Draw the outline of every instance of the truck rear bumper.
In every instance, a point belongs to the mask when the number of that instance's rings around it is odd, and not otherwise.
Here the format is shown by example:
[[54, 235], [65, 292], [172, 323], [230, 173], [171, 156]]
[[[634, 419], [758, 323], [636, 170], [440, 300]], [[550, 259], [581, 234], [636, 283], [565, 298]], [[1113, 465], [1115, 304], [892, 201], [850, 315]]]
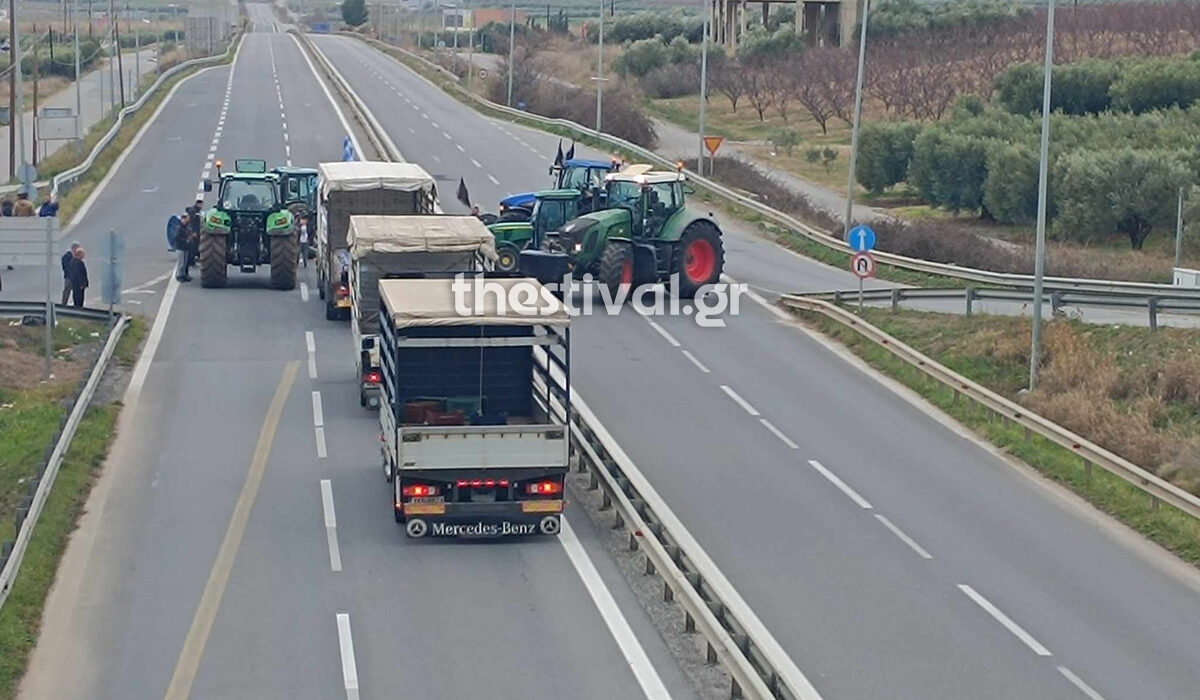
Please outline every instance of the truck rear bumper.
[[408, 537], [487, 538], [536, 535], [557, 535], [564, 501], [558, 499], [484, 504], [466, 503], [407, 503], [396, 506], [396, 520], [404, 523]]

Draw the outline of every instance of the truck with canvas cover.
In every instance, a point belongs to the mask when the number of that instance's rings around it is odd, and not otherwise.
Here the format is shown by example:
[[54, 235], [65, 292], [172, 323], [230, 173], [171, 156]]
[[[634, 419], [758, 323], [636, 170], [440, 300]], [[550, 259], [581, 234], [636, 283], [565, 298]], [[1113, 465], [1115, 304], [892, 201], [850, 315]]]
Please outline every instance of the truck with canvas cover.
[[415, 164], [371, 161], [323, 162], [318, 167], [318, 190], [317, 253], [318, 294], [326, 303], [326, 318], [332, 320], [349, 320], [351, 309], [349, 285], [350, 257], [347, 242], [351, 215], [423, 215], [439, 213], [435, 181], [431, 175]]
[[[270, 265], [271, 284], [275, 289], [288, 290], [295, 288], [299, 251], [299, 237], [294, 225], [294, 218], [280, 197], [277, 174], [267, 172], [264, 160], [243, 159], [235, 161], [234, 172], [221, 173], [220, 161], [217, 161], [219, 187], [216, 205], [203, 213], [199, 250], [202, 287], [210, 288], [226, 286], [228, 265], [236, 265], [242, 272], [251, 273], [260, 265]], [[207, 193], [213, 189], [212, 180], [204, 180], [204, 189]]]
[[361, 405], [377, 409], [379, 402], [379, 385], [382, 380], [378, 343], [380, 302], [377, 283], [382, 279], [403, 278], [450, 278], [460, 274], [479, 274], [491, 267], [496, 258], [493, 235], [475, 216], [428, 215], [399, 216], [351, 215], [347, 242], [351, 259], [349, 284], [352, 306], [351, 321]]
[[664, 282], [678, 285], [676, 292], [680, 298], [692, 298], [706, 286], [718, 282], [725, 263], [722, 232], [711, 213], [703, 214], [686, 205], [686, 196], [690, 191], [682, 172], [655, 171], [648, 165], [635, 165], [607, 177], [605, 207], [578, 217], [556, 231], [547, 232], [538, 251], [527, 249], [521, 252], [521, 272], [546, 282], [558, 281], [569, 272], [579, 279], [588, 272], [615, 295], [619, 287]]
[[561, 302], [529, 278], [487, 278], [487, 287], [457, 294], [452, 279], [393, 279], [379, 282], [382, 373], [380, 417], [384, 474], [392, 486], [394, 515], [409, 537], [490, 537], [510, 535], [558, 534], [564, 502], [564, 480], [568, 469], [570, 416], [569, 315]]

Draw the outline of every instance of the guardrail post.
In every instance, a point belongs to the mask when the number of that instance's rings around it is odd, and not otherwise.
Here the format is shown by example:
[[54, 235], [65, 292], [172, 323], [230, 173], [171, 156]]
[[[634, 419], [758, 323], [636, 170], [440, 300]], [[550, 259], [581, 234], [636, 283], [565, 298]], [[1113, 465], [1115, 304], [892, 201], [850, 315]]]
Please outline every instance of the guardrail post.
[[1052, 291], [1050, 297], [1052, 315], [1057, 315], [1063, 305], [1062, 291]]
[[965, 290], [966, 315], [971, 316], [973, 312], [973, 305], [975, 298], [975, 287], [968, 286]]
[[1084, 464], [1085, 476], [1089, 479], [1091, 478], [1093, 466], [1091, 461], [1085, 458], [1084, 459]]
[[1149, 324], [1151, 330], [1155, 332], [1158, 328], [1158, 321], [1157, 317], [1158, 309], [1158, 297], [1150, 297], [1148, 300]]
[[891, 312], [895, 313], [898, 311], [901, 298], [901, 291], [898, 287], [891, 290]]
[[835, 290], [833, 300], [834, 305], [841, 305], [841, 290]]

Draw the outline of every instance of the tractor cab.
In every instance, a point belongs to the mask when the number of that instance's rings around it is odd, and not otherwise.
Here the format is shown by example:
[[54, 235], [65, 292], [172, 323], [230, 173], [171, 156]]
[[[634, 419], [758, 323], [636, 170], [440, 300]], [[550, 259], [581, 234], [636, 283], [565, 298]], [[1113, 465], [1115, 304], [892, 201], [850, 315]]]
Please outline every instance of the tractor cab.
[[681, 173], [652, 170], [649, 165], [634, 165], [623, 172], [607, 175], [605, 191], [606, 209], [624, 209], [630, 212], [631, 237], [635, 239], [658, 239], [666, 224], [676, 213], [684, 208], [686, 193], [686, 181]]
[[583, 195], [576, 189], [560, 189], [536, 192], [531, 216], [528, 221], [498, 221], [487, 226], [495, 237], [498, 257], [495, 267], [498, 272], [513, 273], [518, 272], [520, 250], [540, 247], [546, 233], [555, 231], [580, 214]]
[[[605, 185], [605, 177], [619, 169], [621, 164], [617, 159], [607, 160], [571, 159], [550, 167], [550, 175], [555, 178], [555, 190], [573, 190], [584, 195], [581, 203], [586, 211], [602, 208]], [[500, 216], [502, 220], [527, 220], [532, 216], [533, 209], [537, 201], [537, 193], [521, 193], [503, 199], [500, 203]]]
[[310, 168], [287, 167], [275, 167], [272, 172], [279, 178], [281, 198], [286, 205], [303, 204], [309, 213], [316, 210], [318, 170]]

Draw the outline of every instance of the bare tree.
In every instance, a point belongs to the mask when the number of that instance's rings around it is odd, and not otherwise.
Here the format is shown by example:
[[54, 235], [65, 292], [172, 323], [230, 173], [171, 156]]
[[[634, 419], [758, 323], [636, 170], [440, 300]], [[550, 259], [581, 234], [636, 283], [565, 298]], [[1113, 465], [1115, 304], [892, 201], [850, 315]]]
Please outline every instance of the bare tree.
[[746, 93], [746, 68], [741, 62], [734, 59], [729, 59], [713, 67], [710, 71], [710, 84], [713, 89], [727, 97], [730, 101], [732, 110], [736, 114], [739, 101]]
[[743, 83], [745, 87], [745, 96], [755, 110], [760, 120], [765, 122], [765, 112], [772, 105], [773, 99], [769, 75], [771, 69], [764, 65], [746, 66], [743, 75]]

